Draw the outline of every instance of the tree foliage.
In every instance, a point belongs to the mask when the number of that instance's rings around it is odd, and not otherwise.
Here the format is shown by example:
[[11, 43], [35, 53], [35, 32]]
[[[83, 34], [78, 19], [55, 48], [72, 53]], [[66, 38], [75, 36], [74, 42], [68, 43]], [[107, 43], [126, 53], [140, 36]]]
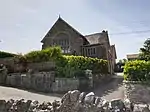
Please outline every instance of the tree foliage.
[[4, 58], [13, 57], [17, 55], [12, 53], [1, 51], [0, 52], [0, 58]]
[[123, 72], [123, 68], [125, 64], [127, 61], [126, 59], [121, 59], [123, 60], [119, 60], [115, 65], [115, 72]]
[[118, 64], [119, 64], [123, 66], [124, 66], [127, 61], [126, 59], [121, 59], [123, 60], [119, 60]]
[[150, 61], [150, 38], [148, 38], [144, 43], [143, 47], [141, 49], [140, 47], [140, 52], [139, 59], [141, 60]]

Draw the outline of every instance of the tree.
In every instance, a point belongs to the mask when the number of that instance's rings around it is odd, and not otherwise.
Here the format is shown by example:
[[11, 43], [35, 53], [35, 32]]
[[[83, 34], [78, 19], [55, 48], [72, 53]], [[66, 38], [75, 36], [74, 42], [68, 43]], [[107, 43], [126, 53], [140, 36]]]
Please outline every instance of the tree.
[[120, 59], [118, 63], [122, 65], [120, 66], [124, 66], [127, 61], [127, 59], [122, 59], [121, 61]]
[[143, 47], [141, 48], [140, 49], [139, 59], [143, 60], [148, 61], [150, 60], [150, 38], [148, 38], [144, 43]]
[[123, 60], [120, 60], [116, 63], [115, 68], [115, 72], [123, 72], [123, 68], [125, 64], [127, 61], [126, 59], [121, 59]]

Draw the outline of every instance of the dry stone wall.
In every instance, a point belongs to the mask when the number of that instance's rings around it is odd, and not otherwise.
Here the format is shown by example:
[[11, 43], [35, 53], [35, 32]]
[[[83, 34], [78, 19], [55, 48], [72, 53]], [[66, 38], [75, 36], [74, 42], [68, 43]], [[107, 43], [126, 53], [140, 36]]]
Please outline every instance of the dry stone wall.
[[37, 71], [50, 71], [55, 69], [55, 62], [53, 61], [42, 62], [32, 63], [26, 62], [28, 63], [24, 63], [18, 62], [20, 61], [16, 58], [0, 58], [0, 64], [2, 64], [6, 66], [8, 70], [9, 73], [15, 73], [22, 72], [20, 73], [27, 72], [28, 69], [31, 69]]
[[95, 96], [93, 92], [91, 92], [87, 94], [83, 92], [81, 93], [80, 91], [76, 90], [72, 91], [70, 91], [65, 94], [62, 98], [61, 101], [47, 102], [40, 103], [37, 101], [26, 100], [22, 99], [20, 100], [16, 100], [16, 101], [12, 99], [8, 101], [2, 100], [0, 100], [0, 112], [150, 112], [148, 105], [145, 104], [141, 105], [135, 105], [127, 99], [123, 101], [119, 99], [115, 99], [109, 102], [99, 97]]
[[55, 78], [55, 81], [52, 85], [52, 91], [55, 92], [67, 92], [68, 90], [72, 90], [80, 88], [79, 87], [79, 80], [74, 78]]
[[46, 62], [42, 62], [38, 63], [40, 62], [34, 63], [28, 63], [27, 65], [27, 69], [31, 69], [35, 71], [50, 71], [55, 69], [55, 62], [53, 61], [50, 61]]
[[125, 91], [124, 89], [125, 93], [125, 98], [127, 98], [131, 100], [133, 102], [139, 104], [143, 103], [147, 103], [150, 104], [150, 85], [148, 85], [148, 84], [135, 81], [124, 81]]

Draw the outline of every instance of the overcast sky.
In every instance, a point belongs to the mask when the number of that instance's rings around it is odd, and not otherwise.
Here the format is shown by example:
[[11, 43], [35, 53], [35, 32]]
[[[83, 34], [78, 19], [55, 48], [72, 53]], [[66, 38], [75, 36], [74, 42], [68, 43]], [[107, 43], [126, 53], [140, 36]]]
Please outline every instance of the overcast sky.
[[[127, 53], [138, 53], [139, 49], [143, 44], [144, 40], [150, 37], [150, 32], [141, 33], [135, 34], [128, 34], [128, 32], [143, 31], [150, 30], [150, 0], [0, 0], [0, 40], [2, 41], [0, 44], [0, 50], [2, 50], [17, 53], [26, 53], [32, 50], [36, 50], [41, 49], [41, 45], [40, 41], [47, 32], [58, 18], [58, 14], [59, 15], [72, 26], [84, 35], [85, 35], [97, 32], [101, 32], [103, 29], [108, 30], [111, 43], [116, 45], [118, 59], [125, 58]], [[119, 33], [126, 33], [124, 34], [118, 34]], [[116, 34], [118, 35], [112, 35]]]

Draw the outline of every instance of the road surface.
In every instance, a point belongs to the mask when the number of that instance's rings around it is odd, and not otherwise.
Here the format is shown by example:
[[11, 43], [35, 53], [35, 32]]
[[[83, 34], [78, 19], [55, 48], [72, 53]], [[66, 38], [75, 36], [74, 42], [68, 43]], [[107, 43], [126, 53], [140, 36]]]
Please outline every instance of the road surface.
[[61, 95], [51, 94], [36, 93], [27, 91], [26, 90], [22, 90], [14, 88], [8, 87], [4, 87], [0, 86], [0, 99], [9, 100], [9, 99], [13, 99], [17, 100], [18, 99], [23, 99], [21, 98], [28, 100], [38, 100], [40, 102], [46, 101], [49, 102], [47, 101], [51, 102], [55, 100], [60, 100]]
[[[59, 99], [63, 96], [61, 95], [52, 94], [36, 93], [25, 90], [22, 90], [14, 88], [8, 87], [4, 87], [0, 86], [0, 99], [6, 99], [4, 100], [13, 99], [19, 99], [24, 98], [22, 99], [38, 100], [39, 102], [48, 101], [53, 102], [51, 101], [57, 100], [61, 100]], [[123, 99], [123, 95], [124, 89], [122, 83], [123, 79], [121, 75], [119, 75], [115, 76], [109, 83], [103, 85], [99, 85], [99, 87], [95, 90], [94, 91], [94, 92], [96, 95], [101, 97], [107, 100], [109, 100], [119, 98]]]

